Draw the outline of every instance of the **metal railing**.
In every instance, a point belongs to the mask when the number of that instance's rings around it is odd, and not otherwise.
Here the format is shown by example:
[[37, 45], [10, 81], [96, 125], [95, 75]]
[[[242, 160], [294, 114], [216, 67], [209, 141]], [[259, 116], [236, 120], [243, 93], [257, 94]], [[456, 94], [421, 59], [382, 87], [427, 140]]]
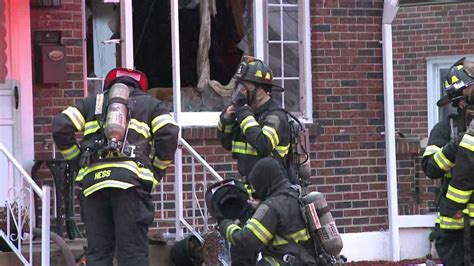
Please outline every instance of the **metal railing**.
[[[192, 234], [198, 238], [201, 243], [204, 241], [204, 237], [210, 228], [207, 206], [205, 200], [205, 193], [209, 183], [224, 180], [190, 144], [180, 137], [178, 145], [178, 154], [182, 155], [175, 161], [175, 186], [180, 186], [173, 189], [173, 187], [169, 186], [169, 182], [161, 182], [158, 188], [158, 192], [159, 198], [158, 203], [159, 215], [159, 222], [166, 222], [176, 224], [176, 231], [175, 240], [181, 240], [183, 234], [179, 231], [185, 230], [184, 234]], [[175, 210], [175, 217], [167, 216], [165, 212], [170, 210]], [[222, 265], [229, 265], [222, 257], [218, 257]], [[170, 200], [174, 198], [174, 203]]]
[[[7, 173], [6, 177], [0, 176], [1, 183], [7, 185], [6, 206], [6, 228], [0, 228], [0, 235], [15, 253], [24, 265], [33, 265], [33, 229], [35, 225], [34, 193], [41, 199], [42, 204], [41, 229], [41, 266], [50, 266], [50, 206], [51, 188], [46, 185], [39, 187], [19, 163], [5, 147], [1, 142], [0, 144], [0, 150], [5, 156], [7, 160]], [[27, 256], [24, 255], [23, 246], [27, 244], [28, 248]]]

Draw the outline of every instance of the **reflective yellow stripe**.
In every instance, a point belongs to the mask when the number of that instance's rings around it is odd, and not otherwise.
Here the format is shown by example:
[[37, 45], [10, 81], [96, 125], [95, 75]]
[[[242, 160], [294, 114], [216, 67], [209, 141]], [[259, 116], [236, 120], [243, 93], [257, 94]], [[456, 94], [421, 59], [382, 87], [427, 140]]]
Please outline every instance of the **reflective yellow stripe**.
[[467, 211], [469, 215], [471, 218], [474, 218], [474, 203], [469, 203], [466, 209], [465, 208], [466, 213]]
[[259, 125], [255, 119], [251, 114], [241, 121], [240, 126], [241, 127], [244, 134], [245, 134], [247, 129], [251, 127], [259, 126]]
[[233, 238], [233, 233], [238, 230], [240, 230], [240, 227], [235, 224], [232, 224], [228, 226], [226, 230], [226, 239], [232, 243], [234, 246], [235, 244], [235, 242]]
[[453, 163], [448, 159], [446, 157], [442, 151], [443, 150], [439, 150], [434, 156], [434, 159], [439, 168], [445, 171], [447, 171], [451, 169], [454, 165], [454, 163]]
[[74, 145], [69, 148], [65, 150], [60, 150], [60, 151], [63, 156], [65, 160], [71, 160], [78, 156], [80, 154], [80, 150], [77, 145]]
[[232, 141], [232, 152], [235, 153], [251, 155], [257, 155], [257, 152], [255, 148], [248, 143], [236, 141]]
[[455, 202], [462, 204], [466, 204], [469, 200], [471, 196], [472, 192], [471, 190], [469, 191], [464, 191], [456, 188], [450, 185], [449, 185], [446, 197], [447, 198]]
[[266, 257], [265, 255], [264, 260], [267, 262], [272, 266], [280, 266], [280, 264], [275, 258], [267, 256]]
[[310, 239], [310, 235], [307, 229], [308, 228], [304, 228], [294, 233], [287, 235], [287, 238], [293, 239], [297, 244], [300, 241], [306, 241]]
[[165, 114], [157, 116], [153, 119], [151, 124], [152, 126], [152, 132], [153, 134], [161, 128], [166, 125], [169, 124], [177, 125], [176, 123], [170, 114]]
[[228, 134], [232, 132], [233, 124], [223, 125], [219, 119], [218, 124], [218, 126], [217, 126], [220, 131], [225, 133]]
[[458, 145], [460, 146], [467, 149], [471, 151], [474, 151], [474, 136], [468, 135], [469, 134], [464, 134], [464, 136], [460, 144]]
[[143, 135], [144, 138], [147, 139], [151, 137], [150, 129], [148, 125], [145, 123], [132, 118], [130, 121], [129, 125], [129, 129], [135, 130], [137, 133]]
[[158, 159], [155, 155], [153, 162], [153, 165], [159, 169], [161, 170], [165, 170], [171, 163], [173, 161], [169, 160], [162, 160]]
[[68, 116], [68, 117], [73, 123], [77, 130], [78, 131], [82, 131], [84, 127], [85, 123], [85, 120], [83, 116], [79, 110], [75, 107], [72, 107], [72, 106], [61, 112], [63, 113]]
[[432, 155], [441, 150], [441, 148], [437, 146], [433, 145], [428, 145], [430, 146], [427, 146], [423, 155], [423, 157]]
[[277, 235], [273, 238], [272, 245], [274, 246], [288, 244], [288, 241], [285, 239], [290, 239], [297, 243], [301, 241], [306, 241], [310, 239], [311, 238], [309, 233], [307, 229], [305, 228], [302, 229], [294, 233], [286, 235], [285, 237], [281, 237]]
[[259, 221], [254, 218], [251, 218], [245, 226], [246, 227], [262, 242], [265, 246], [272, 240], [273, 236]]
[[275, 149], [276, 145], [279, 144], [279, 137], [276, 130], [273, 128], [268, 126], [264, 126], [262, 129], [263, 134], [267, 136], [270, 140], [272, 144], [272, 150]]
[[452, 229], [456, 230], [457, 229], [461, 229], [464, 227], [463, 224], [464, 220], [463, 218], [457, 219], [449, 217], [444, 216], [440, 216], [440, 215], [438, 212], [439, 217], [437, 220], [439, 223], [441, 229]]
[[288, 154], [290, 146], [290, 144], [289, 144], [285, 146], [276, 146], [275, 150], [276, 150], [280, 157], [284, 157]]
[[83, 192], [86, 197], [95, 192], [103, 188], [114, 188], [127, 189], [134, 186], [132, 184], [115, 180], [105, 180], [101, 182], [93, 185], [84, 190]]
[[84, 135], [87, 135], [92, 134], [98, 131], [100, 128], [98, 121], [94, 120], [96, 121], [90, 121], [86, 123], [85, 122], [85, 126]]
[[153, 174], [149, 169], [144, 167], [140, 167], [136, 162], [132, 161], [125, 161], [123, 162], [97, 163], [92, 165], [81, 168], [76, 178], [77, 183], [78, 182], [82, 181], [85, 176], [92, 172], [99, 170], [111, 168], [119, 168], [126, 169], [134, 173], [138, 178], [152, 182], [154, 187], [158, 182], [153, 175]]

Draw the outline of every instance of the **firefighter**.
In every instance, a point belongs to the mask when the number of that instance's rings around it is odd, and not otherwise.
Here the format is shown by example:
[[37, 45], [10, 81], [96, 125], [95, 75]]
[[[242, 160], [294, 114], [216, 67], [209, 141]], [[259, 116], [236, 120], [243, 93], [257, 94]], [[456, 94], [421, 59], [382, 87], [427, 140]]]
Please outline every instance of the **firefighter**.
[[249, 174], [249, 181], [255, 191], [254, 196], [262, 201], [255, 213], [242, 227], [239, 222], [226, 219], [219, 224], [219, 229], [222, 235], [235, 246], [245, 246], [247, 250], [251, 250], [255, 253], [262, 252], [262, 258], [256, 265], [316, 265], [314, 246], [304, 220], [300, 207], [299, 192], [293, 188], [279, 164], [274, 158], [268, 157], [258, 161]]
[[[172, 162], [177, 146], [179, 128], [162, 102], [147, 94], [147, 78], [142, 72], [117, 67], [108, 73], [105, 80], [103, 93], [86, 97], [56, 116], [53, 121], [53, 137], [56, 144], [64, 158], [80, 168], [75, 180], [80, 184], [84, 198], [83, 207], [83, 217], [88, 245], [86, 255], [87, 265], [111, 265], [115, 253], [119, 265], [127, 265], [142, 266], [149, 265], [147, 232], [154, 219], [154, 209], [151, 199], [150, 193], [164, 175], [167, 167]], [[75, 132], [83, 132], [83, 138], [79, 145], [75, 138]]]
[[[290, 127], [286, 113], [282, 109], [271, 96], [272, 91], [283, 91], [283, 89], [273, 83], [273, 72], [266, 63], [250, 56], [244, 56], [234, 75], [235, 83], [234, 91], [231, 97], [231, 104], [221, 113], [218, 124], [217, 134], [222, 146], [227, 150], [231, 151], [233, 158], [237, 160], [238, 172], [245, 182], [252, 168], [259, 159], [269, 156], [273, 156], [278, 159], [281, 167], [286, 167], [290, 145]], [[233, 265], [250, 265], [255, 264], [257, 254], [252, 254], [237, 247], [231, 247], [231, 254]]]
[[[446, 196], [452, 176], [452, 169], [456, 162], [456, 155], [458, 151], [459, 143], [472, 116], [472, 108], [474, 103], [471, 99], [474, 86], [474, 62], [462, 58], [449, 69], [446, 75], [444, 83], [444, 88], [446, 95], [441, 98], [437, 103], [438, 106], [443, 106], [450, 103], [457, 108], [457, 113], [449, 115], [448, 118], [437, 123], [433, 128], [430, 133], [428, 144], [422, 158], [422, 164], [423, 170], [427, 177], [434, 179], [441, 179], [441, 188], [439, 200]], [[435, 247], [442, 261], [452, 263], [455, 265], [458, 260], [462, 264], [462, 252], [463, 248], [462, 241], [451, 241], [451, 239], [456, 239], [463, 236], [459, 229], [451, 223], [452, 217], [447, 217], [438, 212], [435, 229], [430, 238], [435, 241]]]
[[[456, 157], [456, 162], [452, 172], [452, 178], [445, 196], [440, 199], [440, 207], [441, 223], [448, 226], [452, 233], [448, 237], [438, 240], [440, 242], [448, 242], [440, 247], [442, 252], [451, 255], [449, 259], [443, 260], [448, 265], [473, 265], [474, 261], [471, 254], [474, 249], [474, 181], [472, 174], [474, 171], [474, 120], [462, 139], [459, 145]], [[465, 231], [466, 227], [470, 228]]]

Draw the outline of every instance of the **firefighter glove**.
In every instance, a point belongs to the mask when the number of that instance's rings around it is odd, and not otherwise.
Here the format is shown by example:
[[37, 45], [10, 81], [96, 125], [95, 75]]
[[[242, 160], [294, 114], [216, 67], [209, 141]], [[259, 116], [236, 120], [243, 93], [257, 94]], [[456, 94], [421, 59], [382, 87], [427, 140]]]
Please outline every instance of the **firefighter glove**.
[[246, 105], [239, 107], [236, 111], [236, 115], [238, 124], [239, 124], [247, 117], [254, 114], [253, 111], [253, 110], [250, 106]]
[[222, 237], [223, 236], [226, 240], [227, 238], [226, 232], [228, 227], [229, 225], [234, 224], [232, 220], [230, 219], [223, 219], [219, 224], [219, 231]]
[[232, 124], [235, 122], [236, 115], [235, 114], [235, 106], [231, 105], [228, 105], [220, 115], [220, 120], [223, 125], [227, 125]]

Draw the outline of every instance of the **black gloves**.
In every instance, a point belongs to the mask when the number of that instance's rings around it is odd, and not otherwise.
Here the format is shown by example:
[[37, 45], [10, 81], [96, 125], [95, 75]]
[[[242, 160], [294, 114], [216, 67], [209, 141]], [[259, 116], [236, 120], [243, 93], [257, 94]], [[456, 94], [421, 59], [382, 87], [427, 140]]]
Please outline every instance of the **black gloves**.
[[250, 106], [246, 105], [244, 105], [236, 110], [236, 114], [237, 122], [240, 126], [240, 124], [247, 116], [255, 114], [253, 113], [253, 109]]
[[229, 105], [221, 112], [220, 116], [220, 120], [223, 125], [227, 125], [232, 124], [235, 122], [235, 116], [236, 118], [235, 112], [228, 112], [227, 110], [229, 109], [230, 105]]
[[226, 231], [228, 226], [234, 223], [233, 222], [231, 219], [225, 219], [219, 223], [219, 231], [221, 235], [225, 238], [226, 238]]

